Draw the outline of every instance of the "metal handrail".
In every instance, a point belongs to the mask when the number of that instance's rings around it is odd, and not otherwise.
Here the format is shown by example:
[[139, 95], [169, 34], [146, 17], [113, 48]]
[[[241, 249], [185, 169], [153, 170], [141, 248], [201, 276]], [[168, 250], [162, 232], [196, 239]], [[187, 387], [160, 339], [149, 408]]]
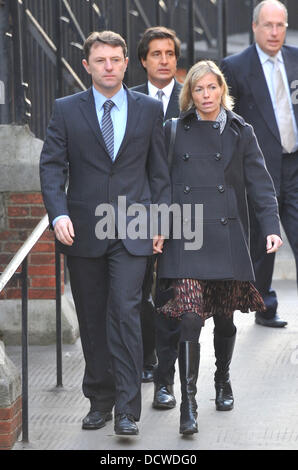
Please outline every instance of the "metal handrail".
[[[29, 442], [28, 384], [28, 278], [28, 255], [49, 225], [48, 215], [45, 215], [40, 221], [24, 243], [17, 252], [0, 276], [0, 292], [4, 289], [9, 280], [15, 275], [19, 275], [22, 283], [22, 441], [26, 443]], [[62, 332], [61, 309], [61, 271], [60, 254], [56, 248], [55, 255], [56, 299], [56, 345], [57, 387], [62, 387]], [[20, 265], [22, 265], [21, 273], [16, 272]]]
[[48, 215], [45, 215], [38, 224], [25, 242], [14, 256], [3, 272], [0, 276], [0, 294], [7, 283], [15, 273], [23, 261], [49, 225]]

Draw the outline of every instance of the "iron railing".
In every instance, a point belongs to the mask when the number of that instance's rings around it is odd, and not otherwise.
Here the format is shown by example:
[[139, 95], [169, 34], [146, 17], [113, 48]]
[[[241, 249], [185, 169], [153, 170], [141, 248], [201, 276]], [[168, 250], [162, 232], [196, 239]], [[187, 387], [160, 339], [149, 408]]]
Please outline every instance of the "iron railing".
[[[0, 123], [14, 122], [18, 124], [27, 123], [36, 137], [44, 139], [47, 125], [51, 114], [54, 98], [78, 92], [90, 86], [90, 77], [81, 65], [83, 41], [92, 30], [112, 29], [122, 34], [128, 44], [130, 61], [124, 81], [129, 87], [141, 83], [145, 78], [144, 72], [137, 59], [137, 44], [144, 29], [150, 26], [161, 24], [175, 29], [182, 42], [182, 53], [179, 63], [180, 68], [187, 69], [197, 60], [208, 57], [218, 62], [227, 54], [227, 32], [241, 32], [250, 30], [249, 18], [256, 0], [177, 0], [42, 0], [9, 0], [0, 5], [0, 17], [4, 18], [0, 26], [6, 41], [1, 63], [8, 63], [11, 72], [6, 76], [4, 85], [8, 91], [5, 106], [1, 105]], [[237, 23], [232, 19], [237, 17]]]
[[[29, 442], [29, 404], [28, 381], [28, 255], [32, 249], [49, 225], [48, 216], [45, 215], [12, 259], [0, 276], [0, 294], [12, 277], [17, 277], [21, 280], [22, 290], [21, 308], [22, 312], [21, 319], [22, 332], [21, 336], [22, 346], [22, 441], [25, 443]], [[56, 387], [63, 387], [62, 372], [62, 331], [61, 308], [61, 254], [56, 250], [55, 255], [55, 260], [56, 266], [55, 270], [56, 278]], [[21, 272], [16, 272], [21, 265]]]

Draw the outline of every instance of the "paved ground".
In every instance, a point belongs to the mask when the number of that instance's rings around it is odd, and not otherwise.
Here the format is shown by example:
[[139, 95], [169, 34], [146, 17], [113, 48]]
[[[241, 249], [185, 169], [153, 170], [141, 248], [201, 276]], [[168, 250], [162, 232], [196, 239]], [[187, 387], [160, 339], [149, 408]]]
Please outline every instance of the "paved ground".
[[[279, 292], [281, 316], [289, 321], [288, 328], [280, 329], [265, 328], [254, 323], [254, 315], [237, 312], [235, 319], [238, 330], [238, 335], [232, 367], [232, 380], [235, 398], [235, 409], [229, 412], [216, 412], [214, 405], [214, 394], [213, 383], [214, 361], [212, 338], [212, 319], [207, 322], [201, 338], [202, 357], [198, 385], [199, 421], [199, 434], [188, 438], [183, 438], [178, 434], [179, 408], [163, 412], [151, 408], [153, 384], [143, 384], [143, 408], [141, 420], [139, 424], [140, 435], [134, 438], [119, 438], [113, 434], [113, 423], [109, 422], [104, 429], [93, 431], [85, 431], [81, 429], [81, 420], [88, 410], [88, 402], [81, 394], [81, 381], [84, 367], [80, 343], [63, 346], [63, 375], [64, 387], [60, 390], [55, 389], [55, 346], [29, 346], [29, 413], [30, 417], [29, 432], [30, 443], [26, 446], [20, 441], [15, 444], [14, 450], [30, 449], [43, 450], [167, 450], [266, 449], [278, 449], [291, 450], [298, 449], [298, 409], [297, 404], [298, 382], [298, 317], [296, 285], [294, 281], [280, 281], [275, 283]], [[20, 365], [20, 348], [15, 346], [7, 346], [6, 351], [15, 363]], [[175, 390], [179, 402], [179, 385], [176, 379]]]

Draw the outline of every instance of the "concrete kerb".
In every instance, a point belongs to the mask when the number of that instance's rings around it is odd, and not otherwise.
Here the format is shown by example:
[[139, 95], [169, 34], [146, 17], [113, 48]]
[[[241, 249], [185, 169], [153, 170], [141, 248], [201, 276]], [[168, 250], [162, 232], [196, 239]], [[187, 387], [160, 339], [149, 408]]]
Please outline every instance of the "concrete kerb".
[[[28, 324], [29, 344], [42, 345], [54, 344], [56, 341], [56, 315], [55, 300], [45, 299], [33, 299], [28, 301]], [[21, 299], [8, 299], [0, 301], [0, 329], [2, 338], [7, 345], [19, 345], [21, 342]], [[79, 330], [77, 318], [72, 300], [68, 294], [61, 295], [62, 336], [63, 343], [68, 344], [74, 343], [79, 336]]]

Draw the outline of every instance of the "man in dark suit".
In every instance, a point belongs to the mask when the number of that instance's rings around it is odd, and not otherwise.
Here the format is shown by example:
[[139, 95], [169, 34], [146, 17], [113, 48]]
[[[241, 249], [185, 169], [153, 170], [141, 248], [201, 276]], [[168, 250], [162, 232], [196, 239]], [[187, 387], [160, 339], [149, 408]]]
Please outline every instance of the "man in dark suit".
[[[113, 406], [115, 417], [115, 433], [121, 435], [134, 435], [139, 432], [135, 422], [140, 419], [141, 405], [142, 340], [140, 321], [140, 310], [143, 280], [148, 256], [162, 251], [163, 236], [154, 232], [151, 237], [134, 237], [128, 235], [132, 219], [123, 204], [141, 204], [145, 211], [146, 222], [151, 203], [170, 203], [170, 184], [164, 143], [162, 105], [155, 100], [127, 89], [122, 82], [128, 61], [126, 44], [121, 36], [111, 31], [93, 32], [85, 41], [83, 65], [92, 78], [92, 87], [86, 91], [56, 100], [41, 156], [40, 169], [42, 191], [50, 222], [53, 226], [59, 248], [67, 257], [72, 292], [79, 321], [82, 345], [86, 364], [83, 386], [84, 395], [90, 400], [90, 411], [83, 421], [83, 429], [97, 429], [104, 426], [110, 418]], [[142, 230], [150, 230], [144, 220]], [[64, 191], [69, 176], [67, 195]]]
[[[179, 321], [166, 320], [162, 315], [156, 315], [152, 296], [155, 256], [148, 258], [146, 273], [143, 285], [143, 293], [141, 315], [142, 332], [144, 353], [143, 376], [143, 382], [155, 381], [155, 388], [153, 404], [155, 408], [167, 409], [175, 407], [176, 402], [173, 392], [174, 374], [175, 370], [174, 365], [177, 358], [177, 343], [179, 339]], [[132, 88], [132, 89], [150, 96], [162, 102], [164, 113], [164, 120], [179, 116], [179, 96], [182, 86], [175, 78], [177, 70], [177, 64], [180, 54], [180, 41], [174, 30], [161, 26], [147, 28], [138, 43], [138, 58], [147, 75], [147, 82]]]
[[[240, 53], [224, 59], [221, 66], [230, 88], [231, 95], [235, 98], [235, 111], [244, 117], [246, 121], [253, 125], [259, 144], [263, 152], [268, 170], [273, 180], [279, 203], [281, 221], [295, 257], [296, 269], [298, 269], [298, 137], [297, 129], [298, 117], [298, 109], [297, 100], [293, 100], [293, 85], [298, 77], [298, 48], [284, 45], [287, 26], [287, 9], [282, 3], [276, 0], [264, 0], [255, 7], [252, 27], [255, 35], [255, 43]], [[253, 211], [250, 209], [251, 227], [251, 252], [256, 278], [256, 286], [263, 297], [266, 308], [266, 312], [256, 312], [255, 320], [257, 324], [270, 327], [284, 327], [288, 323], [281, 319], [277, 313], [278, 302], [276, 293], [271, 287], [274, 264], [275, 254], [266, 254], [264, 249], [260, 230]]]

